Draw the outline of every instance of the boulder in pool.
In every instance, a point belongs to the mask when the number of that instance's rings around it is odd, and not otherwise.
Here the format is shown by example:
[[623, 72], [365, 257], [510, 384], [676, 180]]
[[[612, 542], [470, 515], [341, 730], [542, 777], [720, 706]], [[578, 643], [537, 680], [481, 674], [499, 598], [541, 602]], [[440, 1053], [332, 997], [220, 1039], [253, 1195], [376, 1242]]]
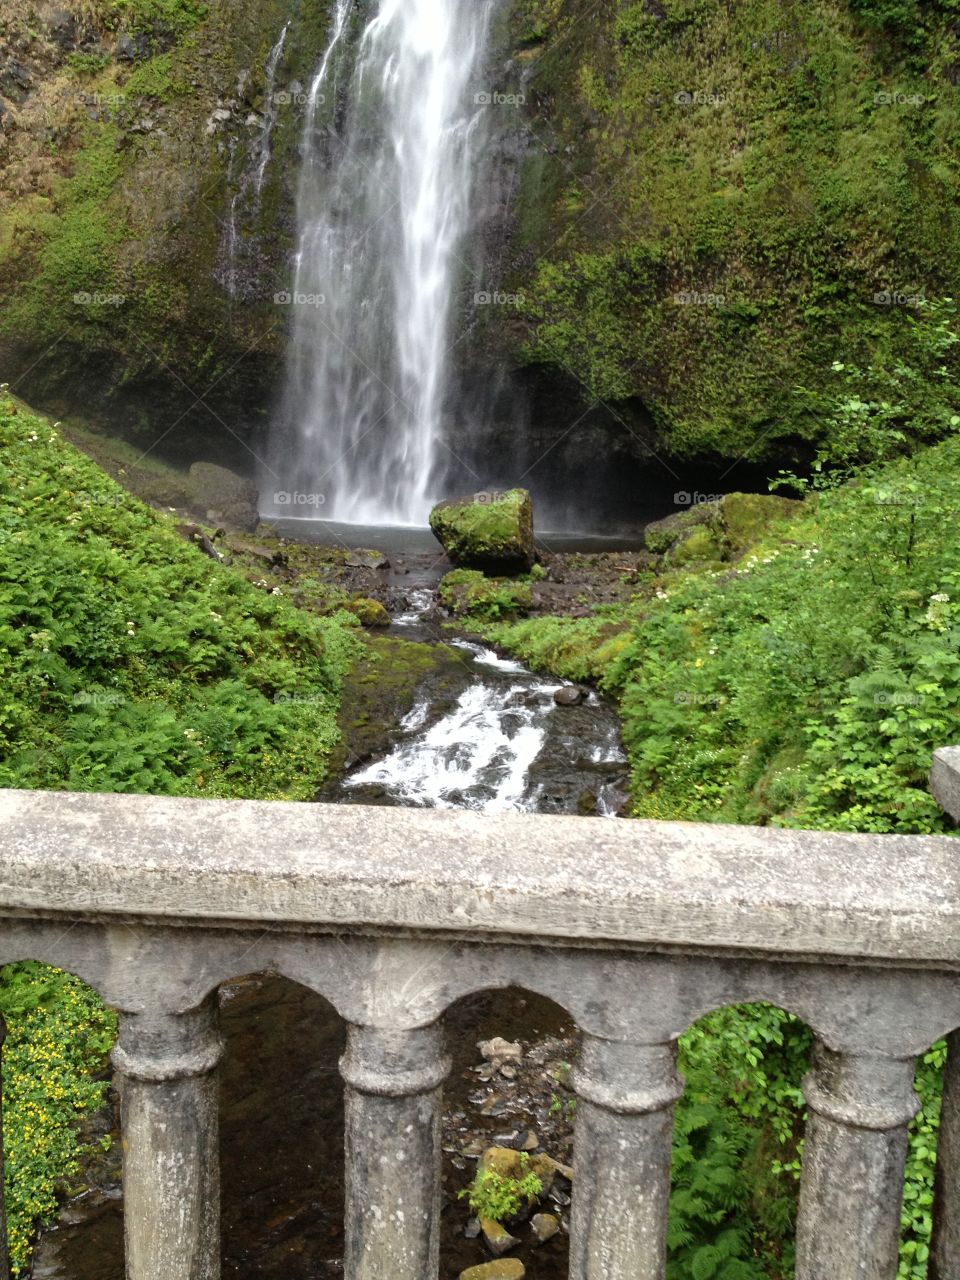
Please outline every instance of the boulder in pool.
[[519, 574], [531, 570], [536, 558], [533, 528], [532, 500], [529, 491], [518, 488], [505, 491], [490, 491], [441, 502], [430, 512], [430, 527], [450, 558], [456, 565], [480, 570], [490, 574]]

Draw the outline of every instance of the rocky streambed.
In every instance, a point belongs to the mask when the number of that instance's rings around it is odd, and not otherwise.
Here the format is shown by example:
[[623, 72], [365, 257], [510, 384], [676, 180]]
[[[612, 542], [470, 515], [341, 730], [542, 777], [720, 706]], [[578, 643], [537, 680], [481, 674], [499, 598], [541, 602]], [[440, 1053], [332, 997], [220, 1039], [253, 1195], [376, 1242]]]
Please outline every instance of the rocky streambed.
[[[221, 1079], [221, 1139], [223, 1275], [238, 1280], [320, 1280], [343, 1275], [343, 1103], [337, 1061], [344, 1044], [344, 1027], [330, 1005], [312, 992], [271, 975], [257, 975], [221, 988], [221, 1021], [227, 1045]], [[545, 1154], [563, 1166], [571, 1159], [572, 1096], [565, 1083], [576, 1040], [561, 1011], [547, 1001], [523, 992], [487, 992], [458, 1003], [447, 1016], [448, 1044], [453, 1060], [443, 1125], [443, 1196], [441, 1278], [452, 1280], [464, 1270], [491, 1260], [491, 1252], [462, 1192], [470, 1184], [483, 1152], [491, 1148], [524, 1151], [533, 1159]], [[113, 1132], [113, 1151], [90, 1165], [88, 1189], [65, 1205], [57, 1224], [41, 1234], [32, 1270], [33, 1280], [123, 1280], [119, 1128], [114, 1097], [98, 1119], [98, 1132]], [[516, 1243], [508, 1250], [532, 1280], [557, 1280], [566, 1275], [569, 1183], [560, 1175], [524, 1221], [509, 1226]], [[530, 1219], [538, 1214], [556, 1220], [554, 1233], [542, 1242]], [[507, 1046], [503, 1058], [489, 1048]], [[540, 1236], [552, 1226], [537, 1222]]]

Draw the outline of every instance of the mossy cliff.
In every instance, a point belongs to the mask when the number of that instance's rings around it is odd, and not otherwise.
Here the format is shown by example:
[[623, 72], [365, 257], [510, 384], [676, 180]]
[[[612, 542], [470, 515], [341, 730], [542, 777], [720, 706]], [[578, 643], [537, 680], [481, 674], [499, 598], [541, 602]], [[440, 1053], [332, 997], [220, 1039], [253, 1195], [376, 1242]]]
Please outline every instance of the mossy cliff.
[[[285, 313], [273, 297], [286, 284], [303, 88], [325, 36], [327, 6], [257, 0], [70, 0], [66, 7], [27, 10], [16, 0], [0, 0], [0, 160], [6, 176], [0, 199], [0, 351], [6, 376], [53, 406], [96, 413], [112, 403], [130, 431], [155, 436], [185, 415], [167, 443], [189, 448], [206, 435], [230, 438], [219, 418], [243, 439], [256, 427], [264, 381], [284, 348]], [[286, 20], [290, 25], [269, 101], [265, 97], [266, 62]], [[252, 180], [261, 140], [270, 119], [270, 153], [259, 193]], [[238, 234], [231, 251], [231, 221]]]
[[516, 0], [511, 21], [512, 56], [498, 88], [522, 98], [529, 143], [522, 169], [503, 289], [524, 305], [499, 308], [489, 340], [579, 389], [582, 403], [571, 420], [597, 397], [610, 403], [625, 426], [641, 434], [652, 425], [658, 444], [679, 454], [760, 460], [807, 454], [824, 429], [808, 398], [793, 396], [795, 386], [816, 388], [836, 358], [868, 363], [909, 349], [917, 299], [952, 294], [960, 266], [960, 5], [957, 0], [746, 0], [728, 6], [707, 0]]

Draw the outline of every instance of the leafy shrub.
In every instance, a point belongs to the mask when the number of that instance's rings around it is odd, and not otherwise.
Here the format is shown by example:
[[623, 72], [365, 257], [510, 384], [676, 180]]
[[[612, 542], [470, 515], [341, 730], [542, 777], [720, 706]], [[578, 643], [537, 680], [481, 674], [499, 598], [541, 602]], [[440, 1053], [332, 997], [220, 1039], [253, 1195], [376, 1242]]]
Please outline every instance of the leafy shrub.
[[0, 968], [0, 1011], [9, 1030], [3, 1053], [3, 1086], [5, 1185], [10, 1261], [15, 1274], [27, 1267], [34, 1223], [49, 1218], [57, 1208], [57, 1196], [66, 1182], [77, 1174], [82, 1146], [76, 1130], [77, 1118], [103, 1105], [107, 1082], [100, 1074], [115, 1034], [115, 1018], [78, 979], [34, 962]]
[[522, 1152], [519, 1160], [522, 1176], [518, 1178], [504, 1174], [493, 1168], [479, 1167], [471, 1185], [459, 1193], [460, 1198], [467, 1198], [471, 1209], [478, 1218], [501, 1222], [510, 1220], [518, 1214], [522, 1206], [532, 1204], [543, 1189], [542, 1179], [529, 1168], [529, 1157]]
[[446, 574], [439, 585], [438, 593], [441, 603], [455, 615], [485, 621], [494, 621], [504, 617], [526, 612], [532, 603], [530, 581], [520, 578], [487, 578], [480, 570], [458, 569]]

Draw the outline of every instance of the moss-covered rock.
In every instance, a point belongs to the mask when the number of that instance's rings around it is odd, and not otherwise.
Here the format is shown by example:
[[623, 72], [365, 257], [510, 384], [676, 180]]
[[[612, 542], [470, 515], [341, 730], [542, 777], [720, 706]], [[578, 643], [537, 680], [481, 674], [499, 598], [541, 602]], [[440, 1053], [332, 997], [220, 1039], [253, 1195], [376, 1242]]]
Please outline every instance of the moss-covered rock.
[[798, 501], [773, 495], [738, 493], [698, 504], [649, 525], [644, 533], [648, 549], [664, 556], [666, 564], [675, 567], [704, 562], [728, 562], [738, 559], [769, 532], [772, 526], [792, 519], [803, 505]]
[[344, 607], [366, 627], [388, 627], [391, 621], [388, 611], [381, 602], [367, 597], [356, 596], [349, 600]]
[[512, 579], [490, 579], [478, 570], [457, 569], [444, 576], [438, 587], [438, 596], [441, 604], [457, 617], [470, 617], [483, 621], [494, 621], [526, 614], [533, 605], [531, 582]]
[[528, 490], [519, 488], [501, 492], [487, 492], [443, 502], [434, 507], [430, 514], [430, 528], [455, 564], [492, 573], [520, 573], [531, 570], [536, 558], [533, 527], [532, 499]]

